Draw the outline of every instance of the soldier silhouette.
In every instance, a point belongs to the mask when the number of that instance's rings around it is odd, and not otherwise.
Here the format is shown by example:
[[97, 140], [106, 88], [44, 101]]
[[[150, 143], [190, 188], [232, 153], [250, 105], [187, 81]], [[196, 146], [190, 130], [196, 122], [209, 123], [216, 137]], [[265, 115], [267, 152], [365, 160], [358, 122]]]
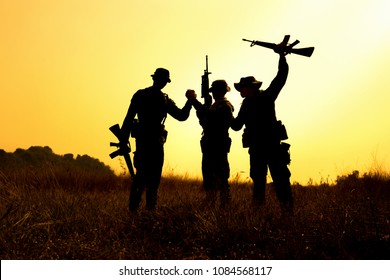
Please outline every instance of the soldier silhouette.
[[291, 190], [290, 179], [291, 174], [288, 167], [290, 161], [289, 148], [290, 145], [281, 141], [287, 139], [287, 134], [284, 127], [281, 122], [276, 119], [275, 102], [287, 79], [289, 68], [285, 57], [286, 53], [280, 52], [278, 72], [268, 88], [264, 90], [260, 90], [262, 82], [258, 81], [252, 76], [241, 78], [239, 83], [234, 84], [235, 88], [239, 91], [244, 99], [237, 117], [232, 121], [231, 129], [238, 131], [245, 125], [243, 136], [243, 147], [249, 147], [250, 163], [250, 176], [253, 181], [253, 201], [255, 205], [263, 205], [265, 201], [266, 177], [269, 168], [279, 202], [284, 213], [292, 213], [293, 209], [293, 199]]
[[224, 80], [215, 80], [212, 84], [209, 90], [212, 94], [214, 101], [212, 105], [206, 101], [204, 106], [197, 100], [195, 92], [186, 95], [197, 111], [197, 115], [200, 123], [203, 129], [203, 135], [201, 139], [202, 163], [203, 186], [206, 192], [206, 197], [211, 206], [215, 206], [218, 191], [220, 195], [220, 206], [225, 207], [229, 201], [229, 195], [230, 187], [228, 181], [230, 170], [228, 159], [228, 154], [230, 150], [231, 142], [228, 131], [230, 127], [233, 116], [233, 106], [225, 97], [226, 93], [230, 91], [230, 88]]
[[[130, 135], [136, 139], [136, 149], [134, 153], [134, 164], [136, 171], [130, 193], [129, 204], [129, 210], [133, 212], [137, 210], [139, 206], [144, 188], [146, 187], [146, 208], [153, 211], [156, 207], [158, 187], [160, 183], [164, 159], [164, 144], [168, 135], [164, 125], [167, 114], [180, 121], [185, 121], [189, 116], [192, 106], [188, 100], [182, 109], [178, 108], [174, 101], [161, 91], [167, 84], [171, 82], [169, 70], [162, 68], [157, 68], [154, 74], [152, 74], [153, 82], [152, 86], [137, 91], [133, 96], [126, 116], [123, 122], [121, 143], [127, 143]], [[137, 114], [138, 120], [135, 118]]]

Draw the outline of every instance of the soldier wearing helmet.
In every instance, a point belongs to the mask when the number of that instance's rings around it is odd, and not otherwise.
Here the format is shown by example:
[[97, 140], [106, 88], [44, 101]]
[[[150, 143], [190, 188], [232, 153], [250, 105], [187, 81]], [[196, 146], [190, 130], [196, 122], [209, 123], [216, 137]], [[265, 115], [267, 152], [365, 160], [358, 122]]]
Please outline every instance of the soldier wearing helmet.
[[[126, 116], [122, 126], [122, 137], [121, 142], [127, 143], [130, 133], [136, 140], [136, 150], [134, 154], [134, 164], [136, 171], [130, 194], [129, 205], [130, 211], [136, 211], [140, 203], [143, 191], [146, 187], [146, 207], [151, 210], [155, 210], [157, 199], [157, 192], [161, 177], [164, 158], [164, 145], [167, 135], [164, 124], [166, 118], [168, 114], [180, 121], [185, 121], [189, 116], [192, 107], [188, 100], [182, 109], [178, 108], [173, 100], [168, 97], [169, 96], [161, 91], [167, 84], [171, 82], [169, 70], [162, 68], [157, 68], [152, 76], [153, 80], [152, 86], [137, 91], [133, 96]], [[136, 123], [135, 119], [136, 115], [138, 119]]]
[[197, 115], [199, 122], [203, 129], [201, 141], [203, 186], [205, 190], [207, 199], [213, 207], [217, 199], [217, 194], [219, 191], [220, 201], [220, 206], [225, 207], [229, 201], [230, 195], [229, 196], [230, 187], [228, 181], [230, 174], [230, 169], [228, 159], [228, 154], [230, 150], [231, 142], [228, 131], [230, 127], [233, 116], [233, 112], [234, 108], [224, 95], [231, 90], [225, 80], [215, 80], [212, 84], [209, 90], [212, 94], [214, 102], [211, 106], [203, 105], [197, 100], [195, 92], [186, 95], [197, 111]]

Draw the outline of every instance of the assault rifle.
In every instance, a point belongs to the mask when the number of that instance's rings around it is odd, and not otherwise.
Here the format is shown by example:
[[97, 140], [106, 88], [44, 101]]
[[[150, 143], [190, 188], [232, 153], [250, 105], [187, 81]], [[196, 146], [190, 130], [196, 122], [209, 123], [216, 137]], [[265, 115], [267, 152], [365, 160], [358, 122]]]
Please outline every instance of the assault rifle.
[[125, 145], [120, 142], [121, 138], [121, 130], [119, 124], [115, 124], [109, 128], [112, 133], [116, 136], [119, 142], [118, 143], [112, 142], [110, 142], [110, 146], [118, 147], [117, 148], [117, 150], [111, 153], [110, 156], [112, 159], [118, 156], [123, 156], [130, 173], [131, 177], [134, 178], [135, 174], [130, 155], [131, 148], [129, 142]]
[[208, 57], [206, 54], [206, 68], [204, 71], [204, 73], [201, 78], [202, 78], [201, 89], [201, 97], [204, 98], [204, 104], [206, 107], [210, 107], [212, 102], [212, 100], [211, 96], [209, 92], [209, 79], [208, 75], [212, 73], [208, 71]]
[[314, 50], [314, 47], [300, 48], [292, 48], [295, 46], [301, 41], [297, 40], [290, 44], [288, 44], [289, 38], [290, 40], [290, 35], [285, 35], [283, 41], [279, 44], [264, 42], [260, 41], [243, 39], [243, 41], [251, 42], [251, 47], [255, 45], [261, 46], [267, 48], [272, 49], [277, 53], [282, 53], [289, 54], [291, 53], [304, 56], [309, 57], [311, 56]]

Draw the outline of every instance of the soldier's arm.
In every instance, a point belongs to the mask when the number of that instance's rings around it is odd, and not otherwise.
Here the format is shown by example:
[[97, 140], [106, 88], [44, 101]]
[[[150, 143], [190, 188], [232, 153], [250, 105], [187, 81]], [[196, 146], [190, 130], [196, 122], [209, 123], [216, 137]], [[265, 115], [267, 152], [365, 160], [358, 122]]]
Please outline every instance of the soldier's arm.
[[285, 55], [281, 54], [279, 59], [278, 68], [278, 72], [276, 76], [273, 80], [270, 85], [265, 91], [264, 93], [270, 95], [271, 99], [276, 100], [280, 92], [284, 86], [286, 82], [289, 70]]
[[180, 121], [184, 121], [188, 119], [192, 106], [190, 101], [188, 99], [186, 102], [183, 108], [180, 109], [175, 103], [172, 99], [168, 98], [168, 113], [174, 118]]
[[243, 109], [244, 105], [244, 102], [241, 106], [240, 110], [236, 118], [232, 117], [231, 124], [231, 128], [236, 131], [238, 131], [243, 127], [244, 123], [244, 115], [245, 109]]

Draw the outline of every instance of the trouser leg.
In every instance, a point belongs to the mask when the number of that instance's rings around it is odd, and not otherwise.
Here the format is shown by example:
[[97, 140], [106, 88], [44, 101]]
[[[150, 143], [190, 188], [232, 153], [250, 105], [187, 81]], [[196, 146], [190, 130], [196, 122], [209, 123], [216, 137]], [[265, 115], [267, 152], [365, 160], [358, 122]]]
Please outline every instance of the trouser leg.
[[158, 187], [160, 183], [160, 176], [157, 176], [156, 174], [156, 178], [154, 178], [149, 182], [148, 183], [146, 187], [146, 205], [147, 209], [151, 210], [155, 210], [157, 203], [157, 199]]
[[132, 212], [136, 211], [138, 208], [141, 200], [144, 187], [144, 183], [141, 174], [137, 174], [135, 177], [131, 188], [129, 200], [129, 210]]
[[292, 213], [293, 211], [293, 199], [290, 181], [291, 174], [286, 164], [278, 163], [279, 162], [274, 162], [270, 164], [270, 171], [275, 187], [276, 195], [279, 201], [281, 208], [283, 212]]
[[205, 191], [206, 198], [206, 202], [210, 204], [210, 206], [215, 206], [216, 200], [216, 195], [215, 180], [214, 175], [212, 171], [212, 161], [211, 163], [212, 158], [209, 154], [205, 153], [203, 153], [202, 158], [202, 167], [203, 187]]
[[266, 178], [260, 178], [262, 179], [257, 179], [253, 180], [253, 203], [256, 205], [264, 205], [265, 201], [266, 180]]
[[148, 209], [155, 209], [157, 201], [157, 192], [160, 182], [164, 158], [164, 151], [162, 145], [153, 145], [147, 146], [141, 145], [139, 148], [138, 146], [134, 156], [134, 165], [137, 171], [134, 180], [132, 188], [130, 193], [129, 206], [130, 211], [134, 211], [138, 208], [141, 201], [143, 191], [146, 185], [146, 205]]
[[260, 156], [253, 152], [250, 155], [250, 177], [252, 178], [253, 182], [253, 203], [256, 205], [262, 205], [266, 202], [265, 201], [266, 179], [268, 167], [266, 161], [260, 157]]
[[163, 146], [157, 148], [155, 152], [154, 158], [150, 160], [148, 166], [149, 170], [147, 179], [146, 190], [146, 205], [147, 209], [151, 210], [155, 210], [157, 203], [157, 198], [158, 188], [160, 184], [161, 178], [164, 159], [164, 153]]
[[230, 186], [228, 181], [230, 174], [230, 169], [228, 159], [228, 152], [220, 151], [212, 151], [208, 153], [203, 153], [202, 166], [202, 171], [203, 175], [204, 185], [208, 199], [213, 206], [215, 205], [217, 198], [217, 194], [219, 191], [220, 205], [221, 207], [225, 207], [230, 201]]
[[229, 205], [230, 201], [230, 185], [227, 183], [223, 183], [225, 184], [221, 184], [220, 195], [220, 199], [221, 207], [224, 208]]

